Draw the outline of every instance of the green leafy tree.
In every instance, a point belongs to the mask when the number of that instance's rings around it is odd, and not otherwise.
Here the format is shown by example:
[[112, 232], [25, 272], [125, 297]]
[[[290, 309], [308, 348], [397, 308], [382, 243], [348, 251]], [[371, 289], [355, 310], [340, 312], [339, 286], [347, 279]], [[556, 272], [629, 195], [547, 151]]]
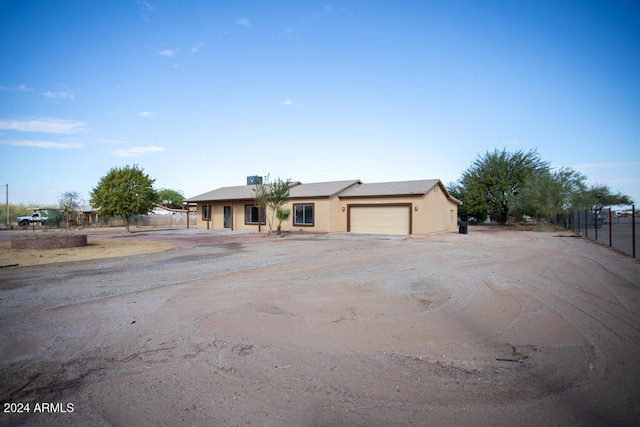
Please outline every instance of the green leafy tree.
[[284, 219], [285, 213], [283, 212], [289, 211], [288, 215], [286, 215], [286, 219], [281, 220], [278, 218], [279, 221], [277, 230], [277, 234], [281, 234], [281, 223], [287, 219], [291, 213], [290, 210], [283, 210], [282, 207], [290, 201], [290, 189], [291, 179], [283, 180], [279, 178], [273, 181], [269, 181], [269, 176], [267, 175], [266, 179], [258, 181], [254, 189], [255, 199], [255, 203], [257, 207], [266, 209], [270, 209], [270, 215], [266, 217], [270, 233], [273, 233], [273, 228], [274, 218], [279, 210], [284, 211], [280, 213]]
[[585, 175], [568, 167], [563, 167], [553, 171], [549, 170], [544, 170], [528, 179], [520, 194], [521, 203], [520, 208], [523, 214], [533, 216], [539, 218], [551, 218], [558, 214], [566, 214], [571, 208], [576, 200], [587, 188]]
[[492, 152], [486, 152], [483, 156], [479, 156], [463, 174], [460, 180], [461, 192], [461, 199], [466, 207], [466, 212], [475, 214], [479, 217], [488, 215], [493, 219], [502, 224], [506, 223], [512, 214], [517, 211], [520, 200], [520, 192], [527, 180], [548, 169], [548, 163], [542, 160], [536, 150], [526, 151], [509, 152], [504, 149], [500, 151], [496, 149]]
[[181, 191], [169, 189], [160, 189], [158, 192], [158, 200], [161, 205], [169, 208], [178, 209], [182, 209], [185, 197]]
[[463, 204], [458, 207], [458, 214], [461, 219], [466, 221], [472, 219], [479, 222], [485, 221], [488, 217], [488, 207], [483, 193], [479, 191], [474, 191], [474, 189], [469, 189], [465, 187], [459, 182], [449, 183], [447, 187], [450, 194], [457, 199], [463, 201]]
[[628, 205], [635, 203], [632, 198], [619, 192], [614, 194], [608, 186], [601, 184], [597, 184], [589, 187], [575, 198], [573, 206], [574, 209], [590, 209], [594, 211], [599, 216], [602, 210], [605, 206]]
[[63, 220], [64, 216], [63, 212], [59, 209], [53, 208], [49, 208], [47, 211], [47, 219], [42, 222], [42, 225], [53, 227], [58, 227], [61, 221]]
[[72, 191], [68, 191], [70, 192], [65, 192], [60, 196], [58, 200], [62, 214], [66, 217], [66, 225], [67, 231], [69, 228], [69, 217], [79, 211], [81, 205], [84, 204], [84, 200], [81, 197], [78, 192]]
[[159, 198], [153, 187], [154, 180], [144, 173], [142, 169], [135, 165], [133, 167], [127, 166], [120, 168], [116, 167], [111, 169], [105, 176], [101, 178], [98, 184], [91, 192], [91, 205], [95, 207], [101, 215], [112, 216], [118, 215], [125, 218], [126, 231], [129, 231], [129, 224], [132, 216], [146, 214], [151, 210]]
[[8, 220], [6, 217], [7, 215], [7, 207], [5, 204], [3, 207], [2, 212], [0, 212], [0, 222], [5, 223], [12, 227], [17, 217], [26, 215], [32, 211], [32, 205], [26, 205], [22, 203], [18, 204], [11, 204], [10, 202], [8, 206], [9, 216]]

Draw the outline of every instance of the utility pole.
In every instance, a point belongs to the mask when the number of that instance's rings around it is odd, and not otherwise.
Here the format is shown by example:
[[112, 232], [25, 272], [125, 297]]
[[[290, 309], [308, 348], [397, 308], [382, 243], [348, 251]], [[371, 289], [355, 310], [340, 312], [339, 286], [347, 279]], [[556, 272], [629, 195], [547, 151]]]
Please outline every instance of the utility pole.
[[8, 229], [10, 223], [9, 218], [9, 185], [7, 182], [6, 187], [6, 223]]

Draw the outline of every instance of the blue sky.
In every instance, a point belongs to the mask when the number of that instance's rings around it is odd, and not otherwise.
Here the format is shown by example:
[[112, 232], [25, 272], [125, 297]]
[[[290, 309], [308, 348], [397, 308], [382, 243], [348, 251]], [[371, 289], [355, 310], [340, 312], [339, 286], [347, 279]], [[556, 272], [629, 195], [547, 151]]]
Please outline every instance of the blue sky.
[[188, 198], [222, 186], [244, 185], [248, 175], [267, 175], [306, 182], [354, 179], [370, 182], [440, 178], [445, 184], [457, 180], [479, 154], [506, 147], [509, 151], [534, 149], [554, 167], [569, 166], [587, 175], [591, 183], [603, 183], [640, 201], [640, 2], [579, 0], [332, 2], [294, 1], [260, 1], [78, 0], [3, 0], [0, 4], [0, 43], [3, 59], [0, 69], [0, 185], [9, 184], [10, 203], [54, 203], [64, 191], [78, 191], [83, 198], [112, 167], [137, 164], [156, 180], [155, 187], [181, 190]]

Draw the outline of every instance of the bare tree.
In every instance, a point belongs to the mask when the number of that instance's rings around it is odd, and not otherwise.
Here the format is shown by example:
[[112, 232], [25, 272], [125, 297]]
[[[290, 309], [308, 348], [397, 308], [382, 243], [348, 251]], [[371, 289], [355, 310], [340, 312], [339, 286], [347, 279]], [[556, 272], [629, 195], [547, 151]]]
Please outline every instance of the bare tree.
[[65, 192], [60, 196], [58, 200], [61, 210], [66, 218], [66, 229], [69, 230], [69, 216], [74, 213], [77, 213], [81, 205], [86, 204], [86, 203], [80, 196], [78, 192], [72, 191], [68, 191], [70, 192]]

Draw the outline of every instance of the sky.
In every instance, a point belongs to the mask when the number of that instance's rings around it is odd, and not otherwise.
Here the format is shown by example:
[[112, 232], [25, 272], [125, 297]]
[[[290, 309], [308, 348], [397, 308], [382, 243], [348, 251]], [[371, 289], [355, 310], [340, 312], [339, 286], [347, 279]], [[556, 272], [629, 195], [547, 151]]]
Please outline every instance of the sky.
[[634, 0], [575, 0], [322, 1], [59, 0], [0, 0], [0, 186], [8, 184], [9, 202], [55, 206], [61, 194], [73, 190], [89, 201], [92, 188], [114, 167], [137, 165], [155, 181], [155, 189], [170, 188], [191, 197], [225, 186], [246, 185], [246, 176], [255, 175], [309, 182], [359, 179], [366, 183], [440, 178], [445, 185], [458, 180], [477, 157], [494, 150], [535, 151], [554, 168], [568, 166], [587, 175], [591, 184], [605, 184], [640, 203], [640, 3]]

